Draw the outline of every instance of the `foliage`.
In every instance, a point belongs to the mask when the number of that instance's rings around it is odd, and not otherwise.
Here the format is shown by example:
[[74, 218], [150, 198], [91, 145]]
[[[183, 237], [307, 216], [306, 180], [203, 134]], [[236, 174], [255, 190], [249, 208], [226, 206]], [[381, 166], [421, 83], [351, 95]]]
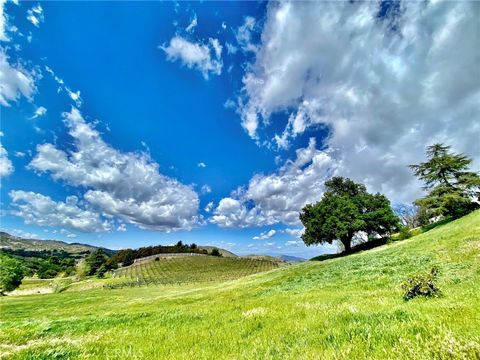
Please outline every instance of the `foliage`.
[[436, 286], [436, 281], [438, 274], [438, 269], [434, 266], [428, 274], [423, 274], [415, 275], [410, 277], [402, 284], [402, 288], [404, 292], [403, 296], [405, 300], [409, 300], [419, 296], [428, 297], [433, 297], [441, 295], [440, 289]]
[[8, 249], [0, 249], [0, 254], [6, 254], [21, 262], [24, 269], [24, 276], [30, 276], [37, 275], [39, 278], [44, 279], [56, 277], [59, 273], [64, 272], [67, 274], [67, 268], [69, 276], [75, 272], [75, 266], [77, 255], [73, 255], [62, 250], [40, 250]]
[[409, 238], [412, 237], [412, 233], [410, 228], [407, 226], [401, 226], [400, 229], [400, 231], [397, 238], [399, 240], [404, 240]]
[[218, 249], [217, 248], [213, 248], [210, 253], [210, 255], [218, 257], [221, 257], [222, 255]]
[[323, 243], [331, 243], [336, 240], [340, 240], [348, 254], [351, 250], [351, 244], [353, 236], [360, 231], [367, 233], [369, 238], [381, 237], [388, 235], [398, 227], [398, 219], [391, 209], [389, 200], [382, 194], [369, 194], [364, 185], [355, 183], [351, 180], [340, 177], [334, 177], [325, 183], [326, 190], [322, 199], [317, 204], [307, 204], [300, 213], [300, 219], [305, 227], [305, 231], [302, 237], [305, 244], [309, 245]]
[[103, 249], [100, 248], [91, 253], [85, 260], [85, 261], [88, 267], [87, 274], [88, 275], [92, 275], [97, 274], [99, 270], [103, 267], [104, 271], [106, 271], [106, 263], [108, 259], [108, 258]]
[[435, 144], [428, 147], [426, 153], [429, 161], [414, 165], [409, 166], [417, 177], [424, 182], [424, 190], [429, 191], [428, 195], [420, 199], [416, 200], [416, 204], [424, 209], [426, 218], [430, 218], [440, 216], [450, 216], [457, 218], [462, 216], [478, 208], [480, 197], [480, 175], [474, 172], [467, 171], [472, 160], [463, 154], [456, 154], [450, 151], [450, 146], [446, 146], [442, 144]]
[[103, 278], [106, 272], [107, 272], [107, 268], [105, 263], [101, 265], [98, 269], [95, 274], [98, 278]]
[[190, 245], [181, 243], [183, 241], [179, 241], [176, 245], [172, 246], [164, 246], [160, 245], [156, 246], [142, 247], [138, 249], [124, 249], [117, 252], [107, 261], [107, 269], [116, 269], [120, 263], [124, 266], [128, 266], [133, 264], [134, 260], [140, 258], [146, 257], [159, 254], [180, 253], [190, 253], [209, 254], [206, 250], [197, 248], [199, 247], [194, 243]]
[[11, 257], [4, 255], [0, 255], [0, 294], [11, 291], [15, 290], [21, 283], [24, 276], [24, 270], [21, 262]]

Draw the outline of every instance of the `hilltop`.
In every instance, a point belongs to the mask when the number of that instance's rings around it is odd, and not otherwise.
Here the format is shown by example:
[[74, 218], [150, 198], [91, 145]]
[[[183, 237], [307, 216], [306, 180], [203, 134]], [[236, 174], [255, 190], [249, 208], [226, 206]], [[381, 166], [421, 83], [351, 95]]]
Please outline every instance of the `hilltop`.
[[[23, 297], [5, 297], [0, 299], [0, 310], [2, 314], [1, 351], [6, 357], [27, 358], [63, 357], [68, 358], [103, 358], [113, 355], [116, 359], [187, 358], [195, 359], [228, 358], [312, 359], [317, 358], [385, 359], [480, 358], [480, 229], [480, 210], [465, 217], [408, 239], [336, 259], [305, 262], [234, 280], [200, 284], [147, 286], [109, 290], [103, 289]], [[438, 285], [442, 295], [436, 298], [417, 298], [410, 301], [403, 300], [401, 284], [412, 275], [430, 272], [433, 266], [438, 269]]]
[[[0, 248], [7, 248], [15, 250], [22, 249], [27, 250], [40, 251], [45, 250], [49, 251], [54, 250], [61, 250], [73, 254], [79, 254], [93, 251], [100, 248], [96, 246], [78, 243], [71, 243], [55, 240], [48, 240], [28, 239], [14, 236], [5, 232], [0, 232]], [[103, 249], [109, 252], [113, 252], [111, 249]]]

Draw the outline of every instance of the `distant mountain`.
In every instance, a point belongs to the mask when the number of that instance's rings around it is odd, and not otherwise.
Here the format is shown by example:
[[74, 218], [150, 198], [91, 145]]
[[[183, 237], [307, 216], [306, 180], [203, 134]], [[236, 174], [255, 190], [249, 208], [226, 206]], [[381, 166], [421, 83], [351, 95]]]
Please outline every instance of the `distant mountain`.
[[266, 260], [275, 262], [284, 261], [278, 257], [267, 255], [249, 254], [241, 257], [246, 258], [260, 260]]
[[[0, 232], [0, 249], [3, 248], [31, 250], [37, 251], [46, 250], [62, 250], [72, 254], [76, 254], [93, 251], [99, 248], [95, 246], [77, 243], [68, 243], [56, 240], [49, 240], [27, 239], [14, 236], [5, 232]], [[113, 250], [103, 249], [110, 254], [114, 252]]]
[[281, 255], [277, 257], [284, 261], [289, 262], [303, 262], [308, 260], [300, 257], [299, 257], [287, 255]]

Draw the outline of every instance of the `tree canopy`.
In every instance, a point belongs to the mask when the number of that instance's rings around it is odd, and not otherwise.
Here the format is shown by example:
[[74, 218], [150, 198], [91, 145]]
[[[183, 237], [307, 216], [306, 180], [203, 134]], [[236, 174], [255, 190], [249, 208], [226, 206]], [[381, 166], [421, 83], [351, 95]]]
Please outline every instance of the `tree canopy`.
[[417, 177], [424, 182], [424, 190], [429, 191], [426, 196], [415, 201], [415, 204], [419, 206], [428, 213], [429, 217], [440, 216], [450, 216], [456, 218], [464, 215], [478, 207], [478, 201], [480, 198], [480, 176], [476, 173], [468, 170], [472, 160], [463, 154], [457, 154], [450, 151], [450, 147], [442, 144], [435, 144], [428, 147], [426, 153], [428, 161], [418, 164], [409, 166]]
[[24, 270], [21, 262], [15, 259], [5, 255], [0, 255], [0, 294], [3, 294], [4, 292], [11, 291], [15, 290], [21, 283], [24, 276]]
[[387, 235], [398, 228], [398, 219], [391, 209], [389, 200], [382, 194], [369, 194], [364, 185], [355, 183], [351, 180], [340, 177], [334, 177], [325, 183], [326, 190], [322, 199], [315, 204], [307, 204], [300, 213], [300, 219], [305, 227], [305, 231], [302, 238], [306, 245], [330, 243], [338, 239], [342, 243], [346, 252], [350, 252], [352, 240], [355, 234], [359, 232], [365, 232], [369, 237]]

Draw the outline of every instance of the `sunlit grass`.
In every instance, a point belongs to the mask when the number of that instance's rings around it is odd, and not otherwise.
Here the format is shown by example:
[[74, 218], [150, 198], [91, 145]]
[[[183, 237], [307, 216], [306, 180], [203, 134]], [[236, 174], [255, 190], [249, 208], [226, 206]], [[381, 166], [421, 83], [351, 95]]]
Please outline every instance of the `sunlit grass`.
[[[6, 358], [99, 358], [122, 359], [140, 358], [151, 359], [178, 358], [204, 359], [219, 358], [261, 359], [382, 358], [389, 359], [480, 358], [480, 211], [464, 218], [404, 241], [345, 257], [321, 262], [308, 262], [234, 280], [178, 285], [154, 285], [110, 290], [103, 289], [19, 297], [0, 298], [0, 353]], [[439, 269], [438, 285], [443, 293], [440, 298], [403, 300], [401, 284], [408, 276], [420, 272], [428, 272], [434, 265]]]

